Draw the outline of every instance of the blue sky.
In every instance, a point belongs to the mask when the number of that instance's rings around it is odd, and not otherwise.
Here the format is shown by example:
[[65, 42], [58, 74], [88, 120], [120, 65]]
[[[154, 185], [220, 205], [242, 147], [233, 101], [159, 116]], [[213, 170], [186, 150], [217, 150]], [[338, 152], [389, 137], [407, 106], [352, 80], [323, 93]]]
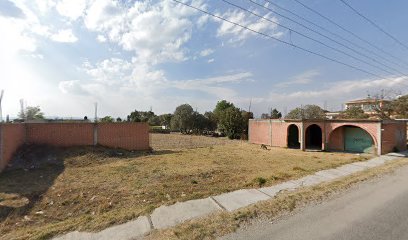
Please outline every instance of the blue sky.
[[[284, 112], [303, 104], [327, 105], [328, 110], [339, 110], [343, 101], [365, 97], [369, 93], [373, 95], [384, 89], [406, 94], [407, 79], [399, 73], [408, 73], [408, 50], [401, 46], [359, 17], [338, 0], [299, 0], [397, 58], [396, 60], [345, 32], [303, 7], [294, 0], [270, 0], [377, 54], [373, 55], [360, 49], [369, 59], [362, 57], [335, 43], [246, 0], [230, 1], [264, 17], [291, 28], [366, 61], [369, 65], [304, 38], [293, 32], [233, 7], [221, 1], [210, 0], [184, 1], [282, 40], [295, 44], [373, 73], [379, 77], [372, 76], [249, 32], [238, 27], [207, 16], [171, 1], [61, 0], [2, 0], [0, 4], [0, 29], [2, 33], [0, 40], [0, 89], [4, 89], [3, 115], [15, 116], [19, 110], [19, 99], [24, 99], [28, 105], [41, 107], [47, 116], [76, 117], [93, 116], [93, 103], [98, 102], [100, 116], [110, 115], [124, 117], [133, 110], [147, 110], [151, 108], [157, 113], [173, 112], [176, 106], [187, 102], [200, 112], [213, 109], [217, 101], [223, 99], [234, 102], [240, 108], [247, 109], [252, 98], [252, 109], [257, 117], [271, 107], [275, 107]], [[402, 0], [385, 2], [380, 0], [347, 0], [350, 4], [408, 46], [408, 34], [406, 30], [408, 2]], [[265, 0], [254, 1], [289, 17], [293, 16], [271, 5], [267, 5]], [[371, 66], [380, 62], [399, 71], [390, 70], [386, 72]], [[330, 34], [321, 32], [348, 46], [354, 47]]]

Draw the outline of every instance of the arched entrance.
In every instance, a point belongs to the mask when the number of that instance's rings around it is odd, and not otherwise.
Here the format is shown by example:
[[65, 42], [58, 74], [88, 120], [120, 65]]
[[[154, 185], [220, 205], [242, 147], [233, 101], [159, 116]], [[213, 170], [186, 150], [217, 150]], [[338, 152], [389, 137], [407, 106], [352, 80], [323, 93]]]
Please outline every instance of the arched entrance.
[[333, 150], [340, 150], [348, 152], [359, 153], [374, 153], [375, 147], [375, 143], [372, 136], [365, 130], [359, 127], [350, 125], [346, 125], [336, 129], [330, 133], [329, 142], [329, 148]]
[[299, 129], [295, 124], [291, 124], [288, 128], [288, 132], [287, 143], [288, 148], [300, 149], [299, 134]]
[[306, 136], [305, 134], [306, 142], [306, 149], [322, 150], [322, 130], [318, 125], [314, 124], [311, 124], [306, 130]]

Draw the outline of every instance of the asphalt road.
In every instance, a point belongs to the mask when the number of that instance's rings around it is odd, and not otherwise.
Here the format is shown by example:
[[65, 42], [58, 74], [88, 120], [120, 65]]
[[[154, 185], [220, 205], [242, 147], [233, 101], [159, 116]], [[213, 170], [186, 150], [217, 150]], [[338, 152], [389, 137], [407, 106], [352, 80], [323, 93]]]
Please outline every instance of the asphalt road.
[[408, 167], [403, 167], [391, 175], [385, 176], [380, 179], [361, 184], [336, 198], [315, 206], [310, 206], [292, 215], [273, 223], [260, 221], [254, 222], [251, 226], [239, 229], [236, 233], [223, 237], [224, 240], [252, 239], [295, 240], [390, 240], [408, 240]]

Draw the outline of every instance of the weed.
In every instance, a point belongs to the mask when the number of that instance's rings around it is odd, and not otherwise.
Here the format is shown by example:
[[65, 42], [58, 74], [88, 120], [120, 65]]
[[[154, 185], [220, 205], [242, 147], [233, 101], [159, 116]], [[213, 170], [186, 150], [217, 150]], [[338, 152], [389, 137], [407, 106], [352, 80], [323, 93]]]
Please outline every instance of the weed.
[[262, 187], [267, 181], [265, 178], [261, 177], [257, 177], [255, 180], [255, 182], [259, 185], [257, 186]]

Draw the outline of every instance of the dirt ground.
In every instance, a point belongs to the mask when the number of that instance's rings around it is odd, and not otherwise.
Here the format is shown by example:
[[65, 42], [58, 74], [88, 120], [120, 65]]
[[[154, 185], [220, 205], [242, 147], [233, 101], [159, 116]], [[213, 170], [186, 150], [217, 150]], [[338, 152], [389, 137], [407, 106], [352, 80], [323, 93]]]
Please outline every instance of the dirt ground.
[[151, 141], [153, 153], [130, 152], [99, 147], [57, 148], [34, 146], [27, 148], [19, 154], [19, 165], [0, 174], [0, 239], [46, 239], [59, 234], [75, 230], [82, 231], [97, 231], [112, 225], [124, 222], [150, 212], [161, 205], [205, 197], [243, 188], [249, 188], [260, 185], [269, 186], [286, 180], [298, 178], [316, 171], [366, 159], [370, 156], [341, 153], [309, 152], [279, 148], [263, 150], [258, 146], [241, 141], [232, 141], [220, 138], [174, 135], [153, 135]]

